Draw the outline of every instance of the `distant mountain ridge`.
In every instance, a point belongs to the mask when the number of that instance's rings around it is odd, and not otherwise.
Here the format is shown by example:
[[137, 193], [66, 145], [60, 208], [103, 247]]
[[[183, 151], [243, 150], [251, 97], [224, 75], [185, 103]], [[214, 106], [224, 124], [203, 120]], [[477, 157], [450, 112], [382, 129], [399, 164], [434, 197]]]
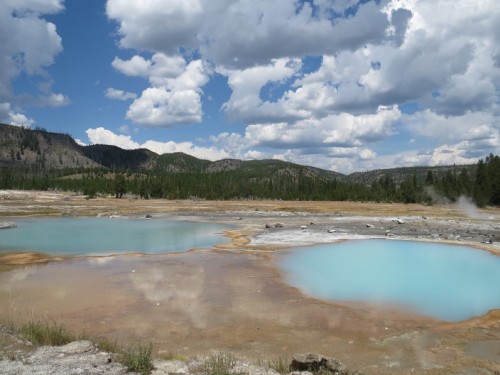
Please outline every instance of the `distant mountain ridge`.
[[116, 146], [99, 144], [83, 146], [79, 145], [70, 135], [50, 132], [43, 129], [28, 129], [10, 125], [0, 124], [0, 167], [19, 168], [61, 169], [66, 168], [90, 168], [103, 167], [115, 170], [126, 170], [135, 172], [148, 171], [168, 173], [204, 173], [235, 172], [259, 178], [263, 178], [277, 174], [287, 174], [293, 177], [302, 176], [319, 178], [325, 180], [335, 180], [353, 182], [369, 185], [388, 175], [398, 184], [409, 176], [415, 175], [419, 180], [423, 180], [428, 171], [443, 174], [450, 170], [457, 173], [465, 167], [470, 174], [475, 171], [476, 166], [407, 167], [358, 172], [347, 175], [310, 166], [304, 166], [279, 160], [254, 160], [246, 161], [235, 159], [226, 159], [213, 162], [201, 159], [179, 152], [159, 155], [147, 149], [126, 150]]

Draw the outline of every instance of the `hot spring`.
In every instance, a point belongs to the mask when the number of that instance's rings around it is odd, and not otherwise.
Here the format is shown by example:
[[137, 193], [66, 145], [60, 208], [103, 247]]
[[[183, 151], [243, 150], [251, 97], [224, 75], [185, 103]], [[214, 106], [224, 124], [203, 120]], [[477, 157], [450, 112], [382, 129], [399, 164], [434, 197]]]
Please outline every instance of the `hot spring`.
[[227, 242], [227, 238], [223, 237], [222, 232], [229, 228], [224, 225], [211, 223], [193, 222], [167, 219], [111, 218], [40, 218], [36, 219], [16, 219], [17, 228], [2, 230], [0, 234], [0, 252], [14, 252], [27, 251], [44, 253], [54, 256], [79, 256], [121, 254], [128, 253], [142, 253], [151, 254], [177, 252], [197, 248], [210, 247], [216, 244]]
[[430, 243], [389, 240], [360, 240], [338, 243], [296, 248], [279, 257], [278, 264], [285, 276], [287, 283], [298, 288], [308, 295], [327, 300], [342, 302], [362, 302], [372, 304], [392, 306], [432, 317], [441, 320], [454, 322], [485, 314], [490, 310], [500, 308], [500, 258], [485, 251], [459, 246]]

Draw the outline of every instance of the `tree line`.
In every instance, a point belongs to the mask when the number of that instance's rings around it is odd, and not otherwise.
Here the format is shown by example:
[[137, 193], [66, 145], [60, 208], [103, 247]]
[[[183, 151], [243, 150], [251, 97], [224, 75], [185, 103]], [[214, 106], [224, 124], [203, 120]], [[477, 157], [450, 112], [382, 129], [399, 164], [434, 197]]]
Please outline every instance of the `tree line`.
[[7, 168], [0, 169], [0, 189], [77, 191], [91, 198], [101, 194], [122, 197], [126, 194], [132, 194], [141, 198], [230, 200], [228, 199], [267, 199], [395, 202], [432, 204], [441, 200], [454, 201], [461, 196], [470, 197], [478, 206], [493, 205], [500, 205], [500, 157], [492, 154], [477, 163], [474, 175], [465, 167], [459, 172], [450, 169], [442, 173], [437, 173], [429, 169], [424, 178], [420, 175], [415, 174], [407, 176], [397, 184], [391, 174], [387, 174], [369, 184], [353, 182], [346, 179], [326, 179], [301, 169], [285, 169], [277, 173], [269, 174], [264, 170], [252, 173], [242, 170], [224, 171], [208, 173], [203, 172], [173, 173], [149, 171], [135, 171], [113, 170], [105, 168], [51, 169], [21, 168], [17, 169]]

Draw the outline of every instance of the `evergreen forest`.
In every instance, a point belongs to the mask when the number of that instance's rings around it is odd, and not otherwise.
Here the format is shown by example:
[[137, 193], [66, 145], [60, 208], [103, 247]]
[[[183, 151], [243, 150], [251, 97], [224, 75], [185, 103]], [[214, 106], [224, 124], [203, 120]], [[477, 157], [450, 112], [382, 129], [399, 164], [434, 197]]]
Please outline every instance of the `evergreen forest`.
[[257, 168], [214, 171], [210, 172], [202, 171], [176, 172], [143, 170], [137, 171], [103, 167], [49, 169], [30, 166], [13, 168], [4, 167], [0, 169], [0, 189], [45, 190], [54, 190], [79, 192], [91, 198], [101, 195], [114, 195], [117, 199], [129, 194], [142, 198], [227, 200], [239, 199], [309, 200], [395, 202], [432, 204], [454, 201], [461, 196], [469, 197], [480, 207], [488, 205], [500, 206], [500, 157], [492, 154], [472, 166], [464, 166], [460, 169], [454, 168], [436, 170], [424, 167], [412, 168], [413, 174], [406, 174], [403, 179], [396, 179], [394, 173], [388, 172], [368, 182], [361, 182], [347, 176], [332, 177], [328, 178], [292, 164], [272, 171], [264, 166]]

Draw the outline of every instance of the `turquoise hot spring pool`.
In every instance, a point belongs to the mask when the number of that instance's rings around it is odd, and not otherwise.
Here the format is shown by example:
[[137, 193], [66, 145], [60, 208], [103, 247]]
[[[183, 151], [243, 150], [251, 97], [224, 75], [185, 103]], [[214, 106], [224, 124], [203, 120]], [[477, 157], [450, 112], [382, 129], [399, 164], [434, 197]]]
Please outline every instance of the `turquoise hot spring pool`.
[[133, 218], [38, 218], [36, 219], [21, 219], [15, 220], [17, 227], [0, 231], [0, 253], [5, 252], [28, 251], [44, 253], [54, 256], [82, 256], [120, 254], [137, 252], [149, 254], [166, 253], [184, 251], [194, 248], [210, 247], [217, 244], [229, 241], [221, 233], [229, 227], [220, 224], [201, 222], [194, 222], [159, 218], [155, 219]]
[[383, 304], [429, 316], [444, 321], [456, 322], [483, 315], [492, 309], [500, 309], [500, 257], [481, 250], [466, 247], [432, 243], [376, 239], [378, 240], [356, 240], [333, 244], [326, 244], [292, 249], [278, 259], [278, 266], [283, 273], [287, 283], [298, 288], [308, 295], [322, 299], [336, 301], [364, 302], [378, 304]]

